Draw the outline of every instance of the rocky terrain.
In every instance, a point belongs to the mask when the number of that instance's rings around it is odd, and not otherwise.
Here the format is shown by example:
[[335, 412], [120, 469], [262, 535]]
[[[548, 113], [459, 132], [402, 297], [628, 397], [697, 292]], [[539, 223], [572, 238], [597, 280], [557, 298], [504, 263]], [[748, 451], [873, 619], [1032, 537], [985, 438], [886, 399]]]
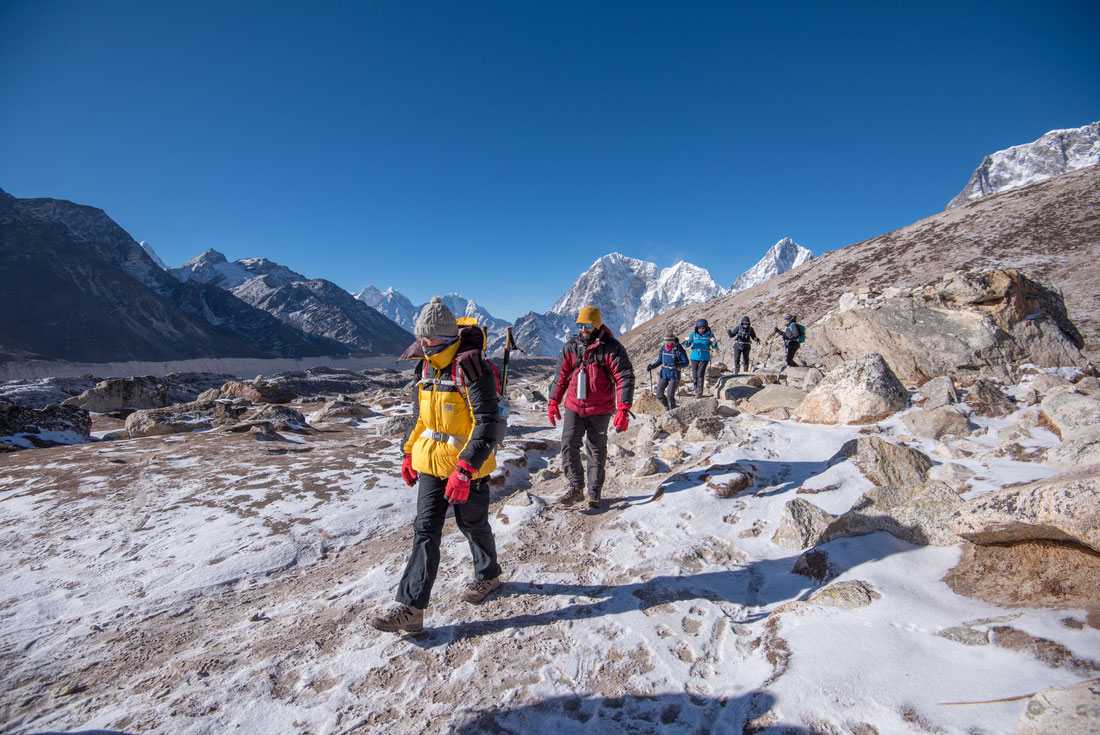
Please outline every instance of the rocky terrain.
[[[751, 733], [1072, 733], [1100, 702], [1100, 514], [1100, 382], [1084, 360], [1062, 368], [1036, 368], [1022, 351], [1002, 373], [954, 364], [930, 379], [900, 378], [881, 354], [845, 358], [831, 366], [714, 373], [706, 396], [665, 413], [641, 379], [630, 429], [613, 435], [603, 510], [559, 509], [552, 500], [563, 491], [557, 430], [547, 426], [545, 393], [551, 362], [516, 363], [510, 425], [492, 481], [494, 526], [505, 574], [502, 590], [474, 607], [455, 594], [469, 568], [468, 550], [451, 522], [446, 528], [441, 572], [423, 635], [395, 636], [370, 629], [368, 615], [390, 599], [407, 552], [415, 495], [399, 481], [400, 443], [409, 425], [408, 372], [314, 371], [223, 383], [185, 403], [139, 409], [138, 403], [162, 403], [168, 387], [155, 381], [102, 381], [66, 402], [90, 423], [72, 445], [7, 453], [0, 471], [0, 576], [0, 721], [6, 734], [96, 730], [117, 733], [285, 732], [306, 733], [746, 732]], [[953, 307], [974, 321], [1011, 316], [980, 299], [960, 299]], [[1055, 299], [1029, 320], [1056, 326], [1063, 311]], [[1044, 343], [1004, 322], [1018, 347]]]

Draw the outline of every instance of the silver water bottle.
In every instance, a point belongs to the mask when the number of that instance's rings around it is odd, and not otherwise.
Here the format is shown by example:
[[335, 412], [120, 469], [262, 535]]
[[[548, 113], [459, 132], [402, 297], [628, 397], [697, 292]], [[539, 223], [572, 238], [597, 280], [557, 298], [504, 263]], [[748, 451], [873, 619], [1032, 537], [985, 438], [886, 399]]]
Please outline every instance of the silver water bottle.
[[585, 400], [587, 396], [587, 376], [586, 371], [582, 368], [578, 375], [577, 384], [576, 396], [578, 400]]

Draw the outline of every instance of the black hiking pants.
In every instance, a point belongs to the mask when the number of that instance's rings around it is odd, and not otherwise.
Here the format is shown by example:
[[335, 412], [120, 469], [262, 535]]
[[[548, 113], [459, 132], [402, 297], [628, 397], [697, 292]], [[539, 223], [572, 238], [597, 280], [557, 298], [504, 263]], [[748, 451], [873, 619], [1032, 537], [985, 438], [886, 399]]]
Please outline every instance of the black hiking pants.
[[750, 343], [740, 343], [734, 342], [734, 372], [740, 372], [739, 367], [742, 360], [744, 365], [744, 372], [749, 372], [750, 352]]
[[694, 393], [696, 397], [701, 397], [704, 387], [706, 376], [706, 372], [709, 365], [709, 360], [689, 360], [692, 372]]
[[679, 377], [671, 378], [659, 377], [656, 389], [656, 394], [660, 402], [668, 409], [676, 408], [675, 394], [680, 382]]
[[413, 526], [414, 533], [411, 553], [397, 590], [396, 602], [422, 608], [427, 607], [440, 562], [440, 545], [447, 509], [453, 506], [455, 520], [459, 529], [468, 541], [473, 557], [475, 577], [480, 580], [496, 578], [502, 572], [498, 564], [494, 538], [488, 519], [490, 495], [487, 477], [472, 481], [468, 501], [450, 506], [444, 495], [447, 480], [420, 472], [417, 502], [417, 513]]
[[800, 346], [800, 344], [797, 340], [793, 340], [786, 344], [786, 365], [794, 367], [798, 365], [794, 362], [794, 357]]
[[605, 414], [582, 416], [563, 406], [562, 411], [562, 444], [561, 453], [563, 470], [570, 487], [585, 490], [585, 472], [581, 462], [580, 449], [583, 442], [586, 451], [587, 469], [587, 493], [591, 496], [599, 497], [605, 480], [605, 466], [607, 455], [608, 428], [613, 414]]

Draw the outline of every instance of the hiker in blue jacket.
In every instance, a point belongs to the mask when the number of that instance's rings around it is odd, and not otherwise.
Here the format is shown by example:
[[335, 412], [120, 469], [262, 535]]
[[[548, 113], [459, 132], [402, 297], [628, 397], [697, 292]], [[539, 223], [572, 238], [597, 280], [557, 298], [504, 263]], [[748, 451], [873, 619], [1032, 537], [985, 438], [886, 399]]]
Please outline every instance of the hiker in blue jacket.
[[657, 398], [667, 410], [676, 408], [675, 393], [681, 378], [681, 368], [689, 366], [689, 360], [684, 349], [677, 341], [675, 334], [670, 333], [665, 336], [657, 358], [654, 362], [647, 366], [647, 370], [651, 371], [661, 365], [656, 391]]
[[698, 319], [691, 335], [682, 343], [684, 348], [690, 349], [689, 358], [692, 372], [695, 397], [702, 397], [706, 373], [711, 357], [711, 350], [717, 348], [718, 342], [705, 319]]
[[786, 365], [794, 367], [798, 365], [794, 362], [794, 356], [800, 347], [801, 343], [805, 341], [805, 329], [802, 325], [798, 324], [794, 315], [788, 313], [784, 315], [785, 327], [782, 331], [776, 327], [775, 332], [780, 335], [784, 342], [786, 347]]

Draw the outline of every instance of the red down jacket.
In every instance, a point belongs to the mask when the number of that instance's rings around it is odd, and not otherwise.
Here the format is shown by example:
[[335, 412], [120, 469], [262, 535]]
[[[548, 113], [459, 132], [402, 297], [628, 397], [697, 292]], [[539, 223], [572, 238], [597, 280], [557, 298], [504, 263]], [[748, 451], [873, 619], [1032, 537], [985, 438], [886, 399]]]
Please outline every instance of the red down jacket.
[[[562, 349], [557, 372], [550, 389], [550, 398], [582, 416], [614, 413], [618, 404], [632, 405], [634, 388], [634, 375], [631, 362], [626, 351], [606, 326], [602, 325], [594, 334], [591, 342], [586, 342], [577, 334]], [[587, 377], [587, 398], [577, 399], [577, 382], [582, 369]]]

